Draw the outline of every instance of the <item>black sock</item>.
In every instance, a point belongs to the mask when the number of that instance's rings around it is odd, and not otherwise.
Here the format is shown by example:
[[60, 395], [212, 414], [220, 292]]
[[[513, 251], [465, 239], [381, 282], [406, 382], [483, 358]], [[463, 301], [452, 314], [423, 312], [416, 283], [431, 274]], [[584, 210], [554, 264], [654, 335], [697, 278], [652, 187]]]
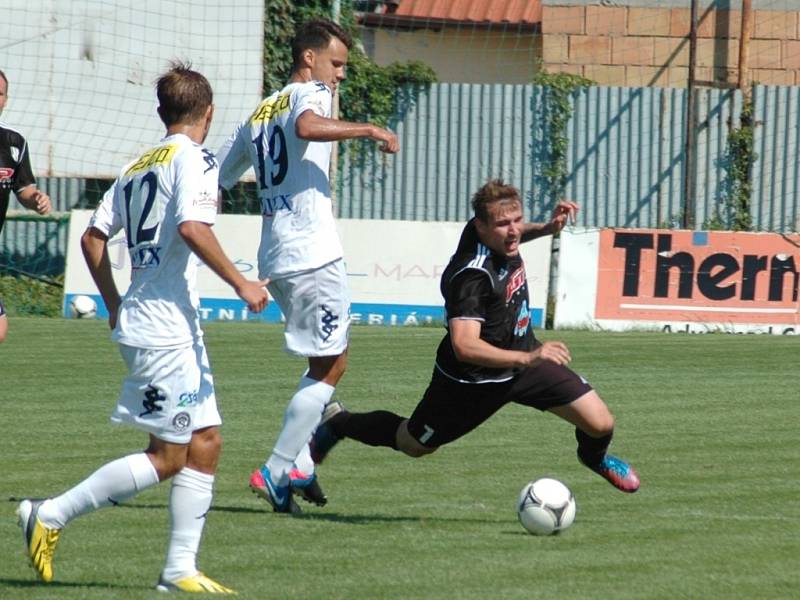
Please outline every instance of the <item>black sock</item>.
[[404, 418], [388, 411], [379, 410], [366, 413], [342, 413], [332, 418], [330, 422], [332, 429], [337, 435], [355, 440], [368, 445], [389, 447], [396, 450], [396, 433]]
[[577, 428], [575, 430], [575, 436], [578, 443], [577, 453], [580, 461], [588, 467], [593, 469], [598, 467], [602, 461], [611, 442], [613, 436], [613, 432], [599, 438], [594, 438]]

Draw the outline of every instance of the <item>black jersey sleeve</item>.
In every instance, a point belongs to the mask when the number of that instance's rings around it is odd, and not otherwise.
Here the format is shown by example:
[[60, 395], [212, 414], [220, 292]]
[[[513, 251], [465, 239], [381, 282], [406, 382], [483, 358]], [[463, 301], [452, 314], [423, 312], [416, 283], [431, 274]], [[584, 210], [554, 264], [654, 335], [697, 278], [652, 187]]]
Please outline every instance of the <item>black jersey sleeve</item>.
[[15, 193], [36, 182], [31, 167], [27, 143], [23, 142], [18, 164], [15, 171], [14, 178], [14, 189]]
[[461, 318], [485, 320], [488, 304], [492, 290], [492, 284], [489, 275], [484, 271], [476, 269], [464, 269], [455, 275], [448, 283], [448, 291], [445, 303], [446, 314], [448, 319]]

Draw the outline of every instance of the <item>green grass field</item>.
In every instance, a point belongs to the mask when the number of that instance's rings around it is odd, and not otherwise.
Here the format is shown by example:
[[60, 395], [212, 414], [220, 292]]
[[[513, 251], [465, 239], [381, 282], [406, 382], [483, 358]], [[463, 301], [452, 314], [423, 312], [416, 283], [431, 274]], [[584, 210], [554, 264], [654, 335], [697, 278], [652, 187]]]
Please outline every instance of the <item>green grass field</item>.
[[[642, 489], [626, 496], [576, 463], [572, 428], [552, 416], [511, 405], [470, 435], [424, 459], [411, 459], [388, 450], [342, 442], [318, 472], [331, 501], [325, 508], [309, 507], [297, 518], [274, 514], [246, 488], [249, 473], [266, 457], [280, 428], [282, 412], [305, 364], [282, 353], [282, 328], [260, 324], [218, 323], [205, 327], [223, 417], [225, 445], [217, 479], [215, 498], [200, 553], [200, 567], [247, 598], [347, 599], [600, 598], [606, 599], [677, 598], [797, 598], [800, 593], [800, 454], [798, 450], [800, 338], [795, 337], [568, 332], [541, 332], [542, 339], [562, 339], [570, 345], [574, 368], [596, 387], [618, 418], [614, 451], [632, 462], [642, 477]], [[3, 415], [0, 539], [0, 598], [152, 598], [165, 553], [168, 484], [146, 492], [121, 507], [103, 510], [74, 521], [63, 533], [55, 559], [55, 583], [39, 584], [24, 557], [15, 515], [16, 498], [59, 494], [108, 460], [143, 448], [144, 434], [108, 422], [124, 367], [103, 323], [16, 317], [0, 354], [0, 409]], [[384, 407], [407, 415], [427, 386], [440, 328], [402, 329], [356, 327], [352, 334], [350, 368], [336, 393], [353, 411]], [[528, 536], [517, 522], [514, 504], [524, 482], [545, 475], [563, 480], [577, 496], [578, 514], [573, 527], [558, 537]]]

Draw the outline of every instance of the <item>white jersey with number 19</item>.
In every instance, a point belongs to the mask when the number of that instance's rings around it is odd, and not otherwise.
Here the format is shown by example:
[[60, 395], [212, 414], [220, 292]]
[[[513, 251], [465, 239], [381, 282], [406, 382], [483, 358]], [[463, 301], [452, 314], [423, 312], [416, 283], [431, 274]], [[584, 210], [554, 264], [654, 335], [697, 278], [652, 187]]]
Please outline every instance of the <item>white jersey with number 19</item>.
[[104, 196], [89, 224], [111, 238], [123, 228], [131, 265], [131, 283], [122, 301], [117, 324], [112, 337], [120, 343], [140, 348], [169, 348], [187, 345], [202, 336], [198, 315], [199, 297], [196, 285], [196, 274], [200, 259], [194, 254], [180, 235], [177, 227], [184, 221], [197, 221], [209, 224], [215, 223], [217, 208], [218, 168], [215, 155], [181, 133], [165, 137], [161, 142], [124, 167], [121, 174]]
[[254, 166], [263, 219], [259, 256], [259, 277], [275, 279], [320, 267], [342, 257], [343, 252], [334, 221], [328, 173], [332, 146], [331, 142], [314, 142], [298, 138], [295, 128], [298, 117], [308, 110], [329, 119], [331, 115], [332, 96], [328, 86], [316, 82], [292, 83], [262, 101], [250, 117], [241, 123], [219, 151], [220, 185], [226, 189], [232, 187], [248, 167]]

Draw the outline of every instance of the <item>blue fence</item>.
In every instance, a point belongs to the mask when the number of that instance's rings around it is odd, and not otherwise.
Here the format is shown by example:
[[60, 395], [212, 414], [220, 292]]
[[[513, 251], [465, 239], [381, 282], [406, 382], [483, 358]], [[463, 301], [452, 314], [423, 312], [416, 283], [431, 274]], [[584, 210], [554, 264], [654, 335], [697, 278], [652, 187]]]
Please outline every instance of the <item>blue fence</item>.
[[[547, 159], [544, 142], [548, 135], [546, 89], [530, 85], [437, 84], [421, 94], [394, 125], [401, 142], [401, 154], [386, 157], [376, 152], [363, 161], [344, 151], [342, 174], [337, 186], [339, 216], [359, 218], [430, 220], [462, 220], [468, 217], [470, 195], [489, 177], [502, 177], [522, 189], [530, 219], [545, 219], [550, 210], [550, 192], [541, 170]], [[687, 91], [682, 89], [590, 87], [573, 97], [573, 116], [569, 124], [569, 171], [565, 195], [582, 203], [580, 225], [596, 227], [654, 227], [680, 224], [685, 203], [686, 135]], [[800, 132], [800, 88], [758, 87], [754, 89], [755, 150], [758, 157], [753, 174], [752, 216], [756, 230], [793, 231], [797, 229], [800, 170], [795, 156]], [[693, 220], [698, 228], [713, 217], [725, 213], [724, 198], [728, 175], [724, 159], [729, 128], [738, 126], [743, 100], [739, 90], [699, 90], [695, 98], [697, 120], [694, 163]]]

